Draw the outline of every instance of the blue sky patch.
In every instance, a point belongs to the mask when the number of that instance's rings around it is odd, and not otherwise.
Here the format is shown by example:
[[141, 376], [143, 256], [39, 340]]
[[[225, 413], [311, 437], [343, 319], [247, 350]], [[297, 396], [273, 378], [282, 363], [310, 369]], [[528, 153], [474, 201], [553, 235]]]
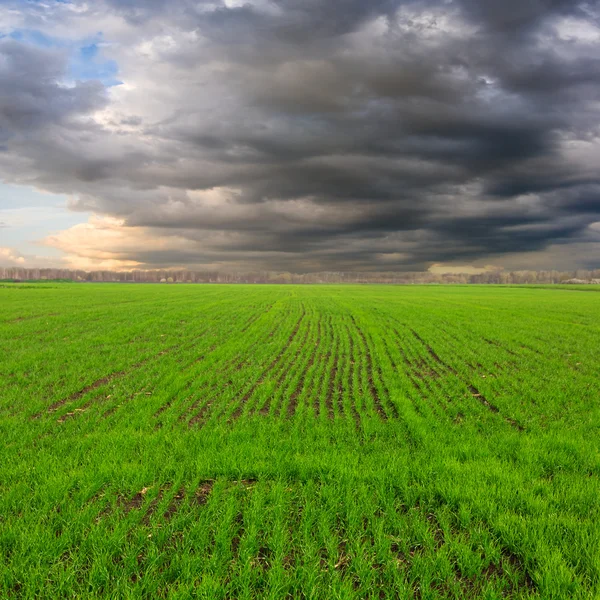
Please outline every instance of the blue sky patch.
[[80, 47], [77, 52], [73, 54], [69, 64], [70, 74], [73, 79], [78, 80], [99, 80], [107, 87], [118, 85], [122, 83], [117, 77], [118, 71], [118, 64], [113, 60], [103, 58], [99, 47], [97, 43], [92, 43]]
[[49, 36], [38, 30], [21, 29], [6, 33], [0, 33], [0, 37], [9, 37], [14, 40], [41, 48], [63, 49], [69, 56], [67, 78], [74, 80], [84, 81], [89, 80], [98, 80], [107, 87], [119, 85], [123, 82], [118, 79], [118, 65], [116, 61], [104, 57], [102, 53], [103, 36], [101, 31], [91, 38], [74, 40]]

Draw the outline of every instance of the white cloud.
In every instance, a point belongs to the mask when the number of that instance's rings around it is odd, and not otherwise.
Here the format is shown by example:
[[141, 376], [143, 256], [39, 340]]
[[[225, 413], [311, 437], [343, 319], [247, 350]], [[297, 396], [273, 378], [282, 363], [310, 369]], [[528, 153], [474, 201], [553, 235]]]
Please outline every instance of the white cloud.
[[25, 257], [21, 256], [15, 249], [6, 247], [0, 247], [0, 265], [9, 267], [14, 266], [26, 266], [26, 261]]
[[109, 217], [101, 217], [93, 215], [86, 223], [79, 224], [46, 238], [43, 243], [64, 252], [63, 263], [74, 269], [99, 269], [126, 270], [139, 267], [142, 263], [129, 257], [148, 252], [173, 252], [189, 250], [192, 242], [176, 236], [162, 236], [149, 228], [139, 227], [125, 227], [123, 220]]

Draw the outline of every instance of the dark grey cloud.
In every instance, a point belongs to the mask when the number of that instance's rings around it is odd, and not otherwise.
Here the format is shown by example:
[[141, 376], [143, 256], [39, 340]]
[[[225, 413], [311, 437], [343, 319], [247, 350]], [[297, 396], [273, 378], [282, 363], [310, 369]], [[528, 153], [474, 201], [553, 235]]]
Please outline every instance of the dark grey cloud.
[[271, 10], [266, 11], [249, 3], [232, 8], [222, 4], [214, 10], [203, 13], [200, 22], [204, 32], [215, 41], [231, 44], [254, 43], [259, 35], [261, 42], [281, 42], [289, 46], [306, 44], [320, 40], [330, 40], [354, 31], [367, 20], [375, 16], [391, 17], [399, 4], [395, 0], [372, 0], [368, 3], [361, 0], [345, 0], [341, 2], [324, 2], [320, 0], [274, 0]]
[[587, 3], [570, 0], [505, 0], [501, 2], [494, 2], [490, 0], [459, 0], [465, 14], [470, 19], [483, 25], [488, 32], [511, 37], [534, 31], [543, 26], [548, 20], [561, 15], [580, 14]]
[[61, 85], [60, 81], [65, 72], [67, 57], [59, 51], [42, 50], [10, 39], [0, 39], [0, 140], [4, 141], [13, 136], [31, 135], [49, 125], [60, 125], [67, 126], [72, 117], [85, 115], [102, 107], [106, 102], [103, 86], [98, 82], [78, 82], [71, 86]]
[[553, 245], [589, 243], [591, 225], [599, 220], [600, 158], [600, 35], [597, 2], [570, 0], [409, 0], [259, 0], [247, 2], [109, 0], [92, 8], [83, 7], [72, 17], [80, 27], [89, 19], [123, 19], [107, 52], [117, 60], [125, 87], [108, 92], [99, 82], [63, 84], [66, 57], [59, 52], [0, 40], [0, 130], [10, 149], [0, 161], [5, 179], [35, 181], [46, 189], [73, 194], [72, 208], [122, 218], [125, 229], [145, 227], [149, 234], [177, 241], [177, 247], [125, 249], [118, 258], [155, 266], [214, 264], [295, 270], [425, 268], [434, 261], [497, 260], [520, 253], [537, 253]]

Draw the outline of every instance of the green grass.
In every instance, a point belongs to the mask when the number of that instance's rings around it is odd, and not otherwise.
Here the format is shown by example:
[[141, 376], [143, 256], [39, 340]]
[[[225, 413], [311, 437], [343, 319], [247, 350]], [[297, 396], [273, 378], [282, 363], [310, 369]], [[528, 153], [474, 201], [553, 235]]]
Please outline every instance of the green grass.
[[594, 598], [600, 595], [599, 381], [600, 295], [560, 289], [502, 287], [266, 286], [160, 286], [47, 284], [5, 286], [0, 289], [0, 597], [5, 598], [471, 598]]

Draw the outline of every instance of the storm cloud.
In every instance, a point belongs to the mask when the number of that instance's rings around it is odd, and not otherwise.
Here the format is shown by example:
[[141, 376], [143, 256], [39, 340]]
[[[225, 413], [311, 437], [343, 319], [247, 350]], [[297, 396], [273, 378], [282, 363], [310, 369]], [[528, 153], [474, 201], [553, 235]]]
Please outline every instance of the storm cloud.
[[[91, 3], [4, 3], [0, 9], [10, 24], [0, 46], [0, 179], [69, 195], [71, 210], [97, 214], [85, 228], [58, 233], [46, 242], [73, 257], [147, 268], [169, 266], [284, 269], [289, 271], [426, 269], [433, 263], [523, 264], [529, 254], [532, 268], [548, 268], [539, 261], [545, 250], [558, 247], [589, 248], [579, 262], [573, 252], [573, 268], [589, 264], [600, 243], [600, 13], [597, 2], [570, 0], [257, 0], [249, 2], [169, 0], [110, 0]], [[70, 47], [101, 30], [100, 54], [117, 63], [120, 85], [108, 86], [100, 80], [80, 80], [73, 71]], [[10, 32], [36, 30], [61, 43], [39, 45]]]

